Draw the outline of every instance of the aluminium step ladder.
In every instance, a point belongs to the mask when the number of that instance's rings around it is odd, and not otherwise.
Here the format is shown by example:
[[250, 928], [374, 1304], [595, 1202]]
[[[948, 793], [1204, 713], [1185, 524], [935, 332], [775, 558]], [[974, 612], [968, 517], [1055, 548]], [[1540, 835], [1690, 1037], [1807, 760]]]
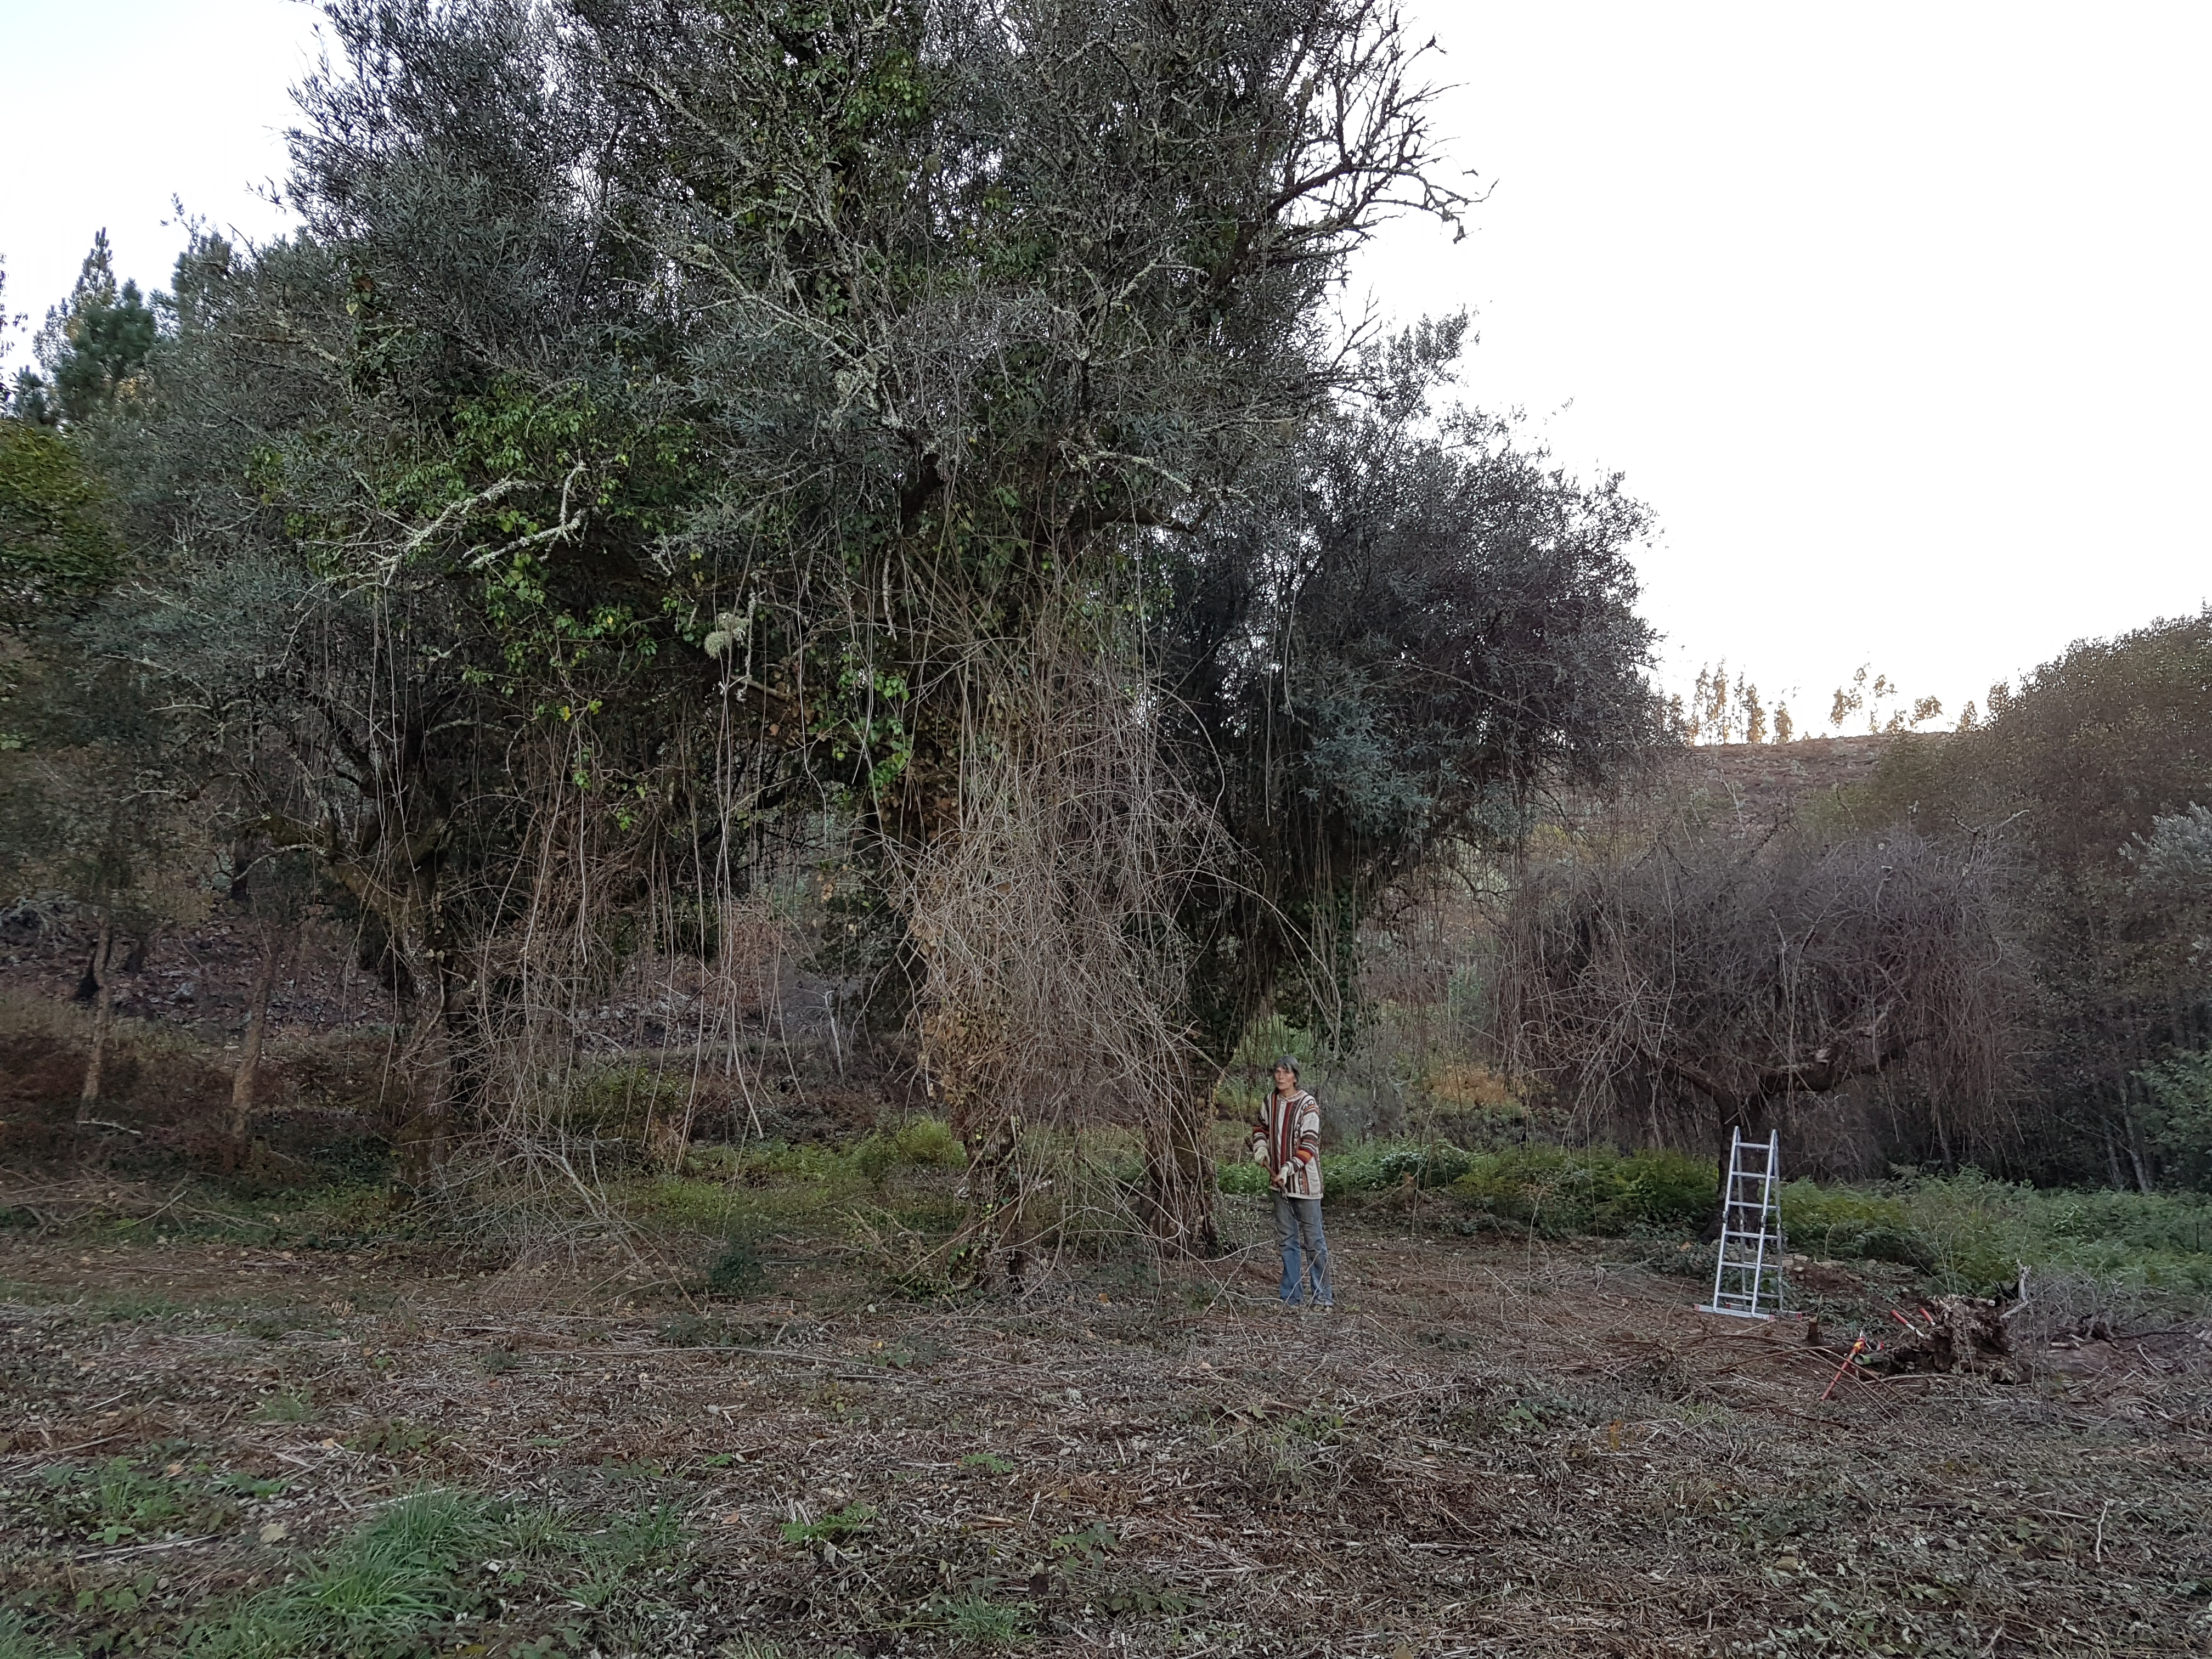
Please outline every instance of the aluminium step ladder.
[[1698, 1310], [1743, 1318], [1770, 1319], [1781, 1310], [1784, 1243], [1778, 1204], [1778, 1135], [1771, 1133], [1764, 1143], [1743, 1141], [1740, 1130], [1732, 1130], [1718, 1255], [1711, 1299]]

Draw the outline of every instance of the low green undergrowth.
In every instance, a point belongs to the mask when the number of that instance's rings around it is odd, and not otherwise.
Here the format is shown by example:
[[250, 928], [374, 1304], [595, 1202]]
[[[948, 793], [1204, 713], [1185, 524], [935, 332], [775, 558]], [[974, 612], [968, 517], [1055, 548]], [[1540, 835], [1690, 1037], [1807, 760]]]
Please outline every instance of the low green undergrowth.
[[848, 1184], [857, 1180], [879, 1185], [902, 1170], [958, 1170], [967, 1161], [959, 1143], [942, 1120], [923, 1117], [845, 1143], [768, 1141], [743, 1146], [706, 1144], [692, 1146], [684, 1156], [684, 1175], [744, 1186]]
[[458, 1491], [440, 1490], [408, 1496], [302, 1566], [289, 1582], [212, 1611], [187, 1631], [182, 1650], [194, 1659], [283, 1659], [308, 1655], [377, 1656], [423, 1650], [434, 1634], [462, 1616], [515, 1623], [562, 1622], [534, 1651], [587, 1651], [589, 1614], [620, 1595], [625, 1577], [641, 1566], [669, 1557], [683, 1541], [683, 1528], [675, 1510], [660, 1504], [598, 1518], [548, 1504], [506, 1504]]
[[[1712, 1163], [1668, 1152], [1622, 1152], [1608, 1147], [1575, 1149], [1534, 1145], [1478, 1153], [1446, 1144], [1370, 1141], [1340, 1152], [1324, 1152], [1322, 1162], [1325, 1190], [1337, 1195], [1385, 1192], [1410, 1186], [1443, 1189], [1471, 1211], [1546, 1235], [1619, 1234], [1640, 1229], [1686, 1227], [1702, 1223], [1717, 1200], [1717, 1177]], [[1253, 1194], [1268, 1191], [1268, 1173], [1255, 1163], [1224, 1163], [1219, 1174], [1222, 1191]]]
[[632, 1218], [662, 1228], [720, 1236], [757, 1235], [833, 1225], [854, 1206], [880, 1205], [893, 1190], [908, 1199], [926, 1198], [965, 1164], [965, 1155], [942, 1121], [923, 1118], [844, 1144], [774, 1141], [742, 1146], [704, 1144], [689, 1149], [682, 1173], [625, 1180], [610, 1189], [616, 1207]]
[[0, 1608], [0, 1659], [76, 1659], [74, 1650], [57, 1646], [42, 1636], [23, 1613]]
[[400, 1193], [386, 1183], [348, 1180], [256, 1196], [245, 1195], [194, 1176], [177, 1184], [137, 1186], [118, 1183], [91, 1203], [44, 1212], [27, 1206], [0, 1211], [0, 1226], [64, 1234], [87, 1246], [162, 1246], [186, 1243], [338, 1250], [441, 1236], [441, 1218], [423, 1206], [410, 1211]]
[[27, 1489], [0, 1493], [0, 1502], [44, 1534], [101, 1547], [212, 1533], [258, 1534], [277, 1583], [204, 1601], [155, 1573], [93, 1577], [30, 1596], [0, 1619], [0, 1659], [33, 1659], [145, 1648], [201, 1659], [386, 1659], [447, 1650], [464, 1628], [483, 1651], [582, 1656], [595, 1647], [594, 1620], [635, 1595], [640, 1578], [672, 1565], [687, 1546], [679, 1510], [648, 1492], [605, 1508], [544, 1500], [510, 1501], [454, 1489], [425, 1490], [401, 1498], [349, 1533], [307, 1550], [286, 1540], [283, 1523], [256, 1522], [255, 1504], [280, 1492], [280, 1482], [251, 1480], [179, 1456], [164, 1465], [155, 1459], [55, 1467]]
[[283, 1484], [216, 1468], [186, 1447], [156, 1444], [134, 1456], [118, 1456], [90, 1462], [52, 1462], [24, 1480], [0, 1488], [0, 1503], [39, 1531], [73, 1544], [110, 1547], [148, 1544], [191, 1534], [218, 1531], [234, 1523], [251, 1504], [281, 1492]]
[[[2021, 1267], [2138, 1290], [2188, 1294], [2212, 1291], [2212, 1199], [2201, 1194], [2039, 1189], [1966, 1171], [1951, 1176], [1906, 1174], [1886, 1182], [1850, 1184], [1792, 1181], [1781, 1192], [1782, 1221], [1790, 1251], [1823, 1259], [1885, 1261], [1910, 1267], [1944, 1288], [1987, 1293], [2014, 1284]], [[1551, 1237], [1578, 1235], [1692, 1237], [1705, 1227], [1717, 1202], [1717, 1171], [1713, 1161], [1671, 1152], [1529, 1146], [1474, 1153], [1453, 1146], [1376, 1140], [1322, 1156], [1325, 1188], [1332, 1197], [1352, 1200], [1412, 1186], [1435, 1190], [1474, 1218]], [[1255, 1196], [1268, 1191], [1267, 1172], [1258, 1164], [1234, 1157], [1222, 1163], [1218, 1182], [1223, 1192]]]
[[2199, 1194], [2039, 1189], [1966, 1171], [1954, 1176], [1908, 1176], [1883, 1183], [1847, 1186], [1791, 1182], [1782, 1194], [1782, 1218], [1791, 1249], [1824, 1258], [1891, 1261], [1914, 1267], [1950, 1287], [1986, 1292], [2014, 1284], [2021, 1267], [2142, 1290], [2192, 1294], [2212, 1291], [2212, 1201]]
[[1674, 1152], [1656, 1151], [1620, 1153], [1606, 1147], [1580, 1150], [1528, 1146], [1471, 1157], [1468, 1169], [1450, 1181], [1449, 1190], [1457, 1200], [1500, 1219], [1541, 1231], [1619, 1236], [1641, 1231], [1674, 1231], [1699, 1226], [1711, 1212], [1717, 1197], [1717, 1176], [1713, 1164]]

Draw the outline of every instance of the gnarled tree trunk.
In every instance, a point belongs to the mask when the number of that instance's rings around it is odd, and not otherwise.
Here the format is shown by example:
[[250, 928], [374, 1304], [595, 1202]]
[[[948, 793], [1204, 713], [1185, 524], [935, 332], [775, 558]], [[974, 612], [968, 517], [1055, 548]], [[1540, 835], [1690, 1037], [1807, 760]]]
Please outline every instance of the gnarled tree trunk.
[[250, 995], [247, 1022], [242, 1036], [240, 1060], [234, 1078], [228, 1130], [233, 1141], [241, 1142], [246, 1139], [250, 1112], [255, 1103], [260, 1059], [282, 947], [277, 929], [272, 926], [264, 930], [262, 956]]
[[80, 1097], [81, 1103], [88, 1105], [101, 1099], [106, 1055], [112, 1032], [115, 969], [112, 921], [104, 919], [94, 950], [91, 974], [95, 982], [94, 1012], [90, 1048]]
[[1210, 1100], [1192, 1091], [1177, 1091], [1146, 1124], [1146, 1158], [1149, 1218], [1152, 1236], [1164, 1255], [1179, 1258], [1218, 1255], [1221, 1248], [1215, 1212], [1216, 1172], [1206, 1132], [1212, 1115]]

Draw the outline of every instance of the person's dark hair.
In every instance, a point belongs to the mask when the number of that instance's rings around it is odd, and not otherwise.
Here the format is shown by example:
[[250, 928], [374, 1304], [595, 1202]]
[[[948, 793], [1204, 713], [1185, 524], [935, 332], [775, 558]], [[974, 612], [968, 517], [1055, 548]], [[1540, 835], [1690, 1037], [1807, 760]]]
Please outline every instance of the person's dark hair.
[[1278, 1056], [1273, 1064], [1273, 1069], [1289, 1069], [1295, 1077], [1302, 1077], [1299, 1065], [1294, 1056], [1285, 1054]]

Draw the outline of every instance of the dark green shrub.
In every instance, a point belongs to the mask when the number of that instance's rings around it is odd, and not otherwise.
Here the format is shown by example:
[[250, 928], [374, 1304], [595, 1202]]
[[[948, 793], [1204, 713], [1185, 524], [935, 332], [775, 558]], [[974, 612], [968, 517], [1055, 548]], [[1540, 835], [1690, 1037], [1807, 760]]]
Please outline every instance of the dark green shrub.
[[1889, 1261], [1926, 1272], [1936, 1265], [1936, 1253], [1930, 1243], [1912, 1224], [1899, 1198], [1860, 1188], [1820, 1187], [1808, 1179], [1787, 1183], [1781, 1195], [1782, 1221], [1790, 1249], [1813, 1256], [1833, 1260], [1856, 1259]]
[[1693, 1228], [1702, 1226], [1713, 1212], [1718, 1198], [1717, 1164], [1705, 1159], [1664, 1151], [1637, 1152], [1620, 1161], [1624, 1177], [1614, 1203], [1621, 1218], [1630, 1223], [1656, 1228]]
[[[1269, 1175], [1265, 1168], [1247, 1158], [1223, 1159], [1218, 1167], [1217, 1180], [1218, 1189], [1224, 1194], [1249, 1196], [1267, 1194], [1269, 1188]], [[1324, 1163], [1325, 1180], [1328, 1166]]]
[[1686, 1230], [1703, 1224], [1717, 1199], [1717, 1166], [1708, 1161], [1665, 1151], [1625, 1153], [1606, 1147], [1576, 1149], [1532, 1146], [1470, 1157], [1468, 1170], [1451, 1182], [1451, 1192], [1462, 1201], [1500, 1220], [1552, 1236], [1579, 1232], [1615, 1235], [1645, 1230]]
[[916, 1167], [932, 1167], [957, 1170], [966, 1167], [966, 1152], [944, 1121], [924, 1116], [902, 1125], [893, 1139], [902, 1162]]
[[1322, 1163], [1326, 1188], [1341, 1193], [1390, 1189], [1404, 1186], [1409, 1180], [1421, 1188], [1448, 1186], [1471, 1168], [1477, 1156], [1448, 1143], [1430, 1144], [1370, 1141], [1343, 1152], [1324, 1153]]
[[741, 1297], [756, 1294], [766, 1285], [766, 1268], [751, 1241], [740, 1237], [728, 1239], [705, 1273], [707, 1289], [713, 1294]]

